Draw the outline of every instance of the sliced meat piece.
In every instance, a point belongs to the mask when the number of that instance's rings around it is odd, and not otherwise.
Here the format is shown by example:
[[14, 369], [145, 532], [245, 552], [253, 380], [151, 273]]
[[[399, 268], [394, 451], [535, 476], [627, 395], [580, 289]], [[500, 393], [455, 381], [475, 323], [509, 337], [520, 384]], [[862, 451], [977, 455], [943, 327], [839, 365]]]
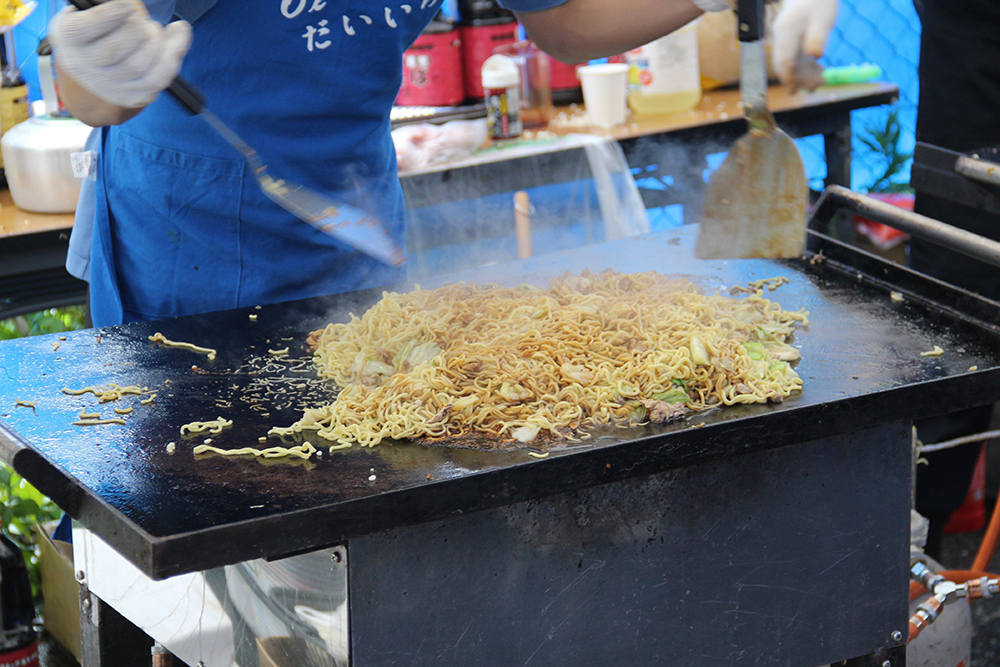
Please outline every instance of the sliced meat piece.
[[439, 412], [429, 419], [426, 423], [429, 424], [433, 424], [440, 423], [446, 420], [448, 416], [452, 410], [454, 404], [448, 404], [442, 408]]
[[649, 420], [655, 423], [665, 423], [688, 415], [688, 410], [683, 404], [677, 403], [672, 404], [667, 402], [653, 399], [645, 399], [640, 402], [648, 409]]

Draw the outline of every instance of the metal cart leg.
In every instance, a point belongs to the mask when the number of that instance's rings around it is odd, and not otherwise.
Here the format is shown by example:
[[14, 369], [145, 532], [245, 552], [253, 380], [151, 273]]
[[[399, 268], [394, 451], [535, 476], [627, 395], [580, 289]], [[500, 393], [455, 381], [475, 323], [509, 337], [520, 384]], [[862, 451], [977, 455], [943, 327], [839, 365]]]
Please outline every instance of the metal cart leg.
[[825, 186], [840, 185], [851, 188], [851, 180], [852, 126], [849, 112], [839, 117], [839, 128], [832, 132], [824, 134], [824, 144], [827, 167], [827, 176], [825, 180]]
[[87, 586], [81, 585], [80, 590], [82, 664], [86, 667], [100, 667], [104, 665], [118, 667], [148, 667], [151, 663], [151, 651], [153, 640], [98, 597], [91, 594]]
[[[823, 135], [827, 170], [827, 175], [824, 183], [826, 187], [833, 185], [839, 185], [847, 188], [851, 188], [851, 172], [852, 132], [850, 114], [846, 112], [840, 120], [839, 129]], [[855, 235], [853, 221], [853, 216], [846, 213], [839, 213], [834, 219], [829, 228], [818, 230], [844, 242], [853, 243]]]

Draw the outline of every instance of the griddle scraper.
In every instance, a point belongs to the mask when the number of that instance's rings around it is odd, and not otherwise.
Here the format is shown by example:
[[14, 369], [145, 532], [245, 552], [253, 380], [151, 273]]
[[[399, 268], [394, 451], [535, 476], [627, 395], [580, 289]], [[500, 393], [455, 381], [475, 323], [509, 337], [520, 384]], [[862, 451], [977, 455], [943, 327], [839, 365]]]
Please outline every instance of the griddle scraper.
[[767, 70], [763, 39], [763, 0], [738, 0], [738, 31], [740, 43], [740, 93], [750, 130], [734, 144], [721, 166], [713, 175], [705, 193], [695, 254], [702, 259], [751, 258], [787, 258], [801, 256], [805, 245], [807, 186], [802, 159], [792, 139], [777, 127], [767, 107]]

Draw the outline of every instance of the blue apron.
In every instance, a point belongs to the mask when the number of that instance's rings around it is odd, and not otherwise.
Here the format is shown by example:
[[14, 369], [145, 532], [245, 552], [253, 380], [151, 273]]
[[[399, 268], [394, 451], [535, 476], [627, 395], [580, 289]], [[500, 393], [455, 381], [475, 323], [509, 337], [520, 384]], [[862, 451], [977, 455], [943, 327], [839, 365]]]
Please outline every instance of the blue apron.
[[[102, 130], [91, 263], [91, 313], [96, 326], [235, 308], [385, 285], [402, 279], [402, 273], [343, 245], [280, 209], [263, 195], [243, 159], [200, 118], [189, 114], [165, 93], [139, 115], [123, 125]], [[178, 0], [177, 13], [193, 5], [193, 43], [181, 73], [203, 91], [212, 110], [257, 150], [272, 176], [318, 189], [376, 213], [401, 248], [405, 241], [405, 212], [390, 135], [389, 112], [400, 83], [402, 53], [439, 9], [439, 0], [415, 0], [393, 5], [365, 0]], [[163, 21], [163, 7], [173, 3], [148, 1], [152, 15]]]

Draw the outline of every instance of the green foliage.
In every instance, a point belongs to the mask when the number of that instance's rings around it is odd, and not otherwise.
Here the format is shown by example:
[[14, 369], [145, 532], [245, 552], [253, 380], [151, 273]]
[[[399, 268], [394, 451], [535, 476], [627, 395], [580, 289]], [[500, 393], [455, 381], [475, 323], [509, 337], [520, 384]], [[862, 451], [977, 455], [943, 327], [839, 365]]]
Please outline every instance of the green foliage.
[[0, 321], [0, 340], [4, 340], [28, 336], [65, 332], [84, 328], [84, 310], [81, 305], [60, 309], [51, 309], [42, 311], [25, 316], [20, 316]]
[[[52, 502], [14, 471], [0, 464], [0, 518], [3, 530], [22, 548], [32, 586], [36, 607], [41, 603], [39, 555], [35, 525], [59, 519], [63, 512]], [[52, 309], [0, 321], [0, 340], [84, 329], [84, 308], [79, 306], [60, 309]]]
[[871, 124], [865, 128], [865, 133], [859, 134], [857, 138], [868, 150], [866, 158], [872, 160], [873, 166], [878, 163], [881, 173], [866, 190], [870, 193], [892, 193], [913, 192], [908, 182], [897, 180], [913, 156], [912, 152], [899, 151], [899, 142], [902, 130], [899, 120], [899, 108], [892, 108], [887, 114], [884, 123]]
[[63, 513], [57, 506], [14, 471], [0, 464], [0, 499], [2, 503], [0, 513], [3, 529], [22, 549], [31, 581], [34, 598], [37, 606], [41, 600], [39, 561], [39, 552], [36, 534], [33, 530], [37, 524], [58, 520]]

